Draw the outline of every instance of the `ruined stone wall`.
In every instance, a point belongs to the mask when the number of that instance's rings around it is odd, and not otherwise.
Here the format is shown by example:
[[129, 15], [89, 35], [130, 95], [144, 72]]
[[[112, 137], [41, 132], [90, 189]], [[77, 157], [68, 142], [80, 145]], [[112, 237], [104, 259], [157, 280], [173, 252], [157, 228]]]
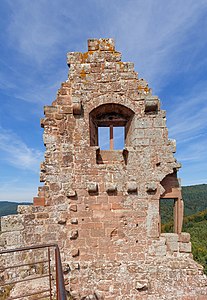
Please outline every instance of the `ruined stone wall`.
[[[174, 157], [175, 143], [169, 140], [166, 125], [165, 111], [161, 110], [158, 97], [152, 95], [146, 82], [138, 78], [132, 63], [121, 62], [121, 54], [115, 50], [114, 41], [110, 39], [88, 40], [88, 52], [84, 53], [73, 52], [68, 54], [69, 76], [59, 90], [55, 101], [44, 109], [45, 117], [40, 123], [44, 128], [45, 160], [41, 165], [41, 174], [40, 179], [45, 185], [39, 188], [38, 196], [34, 198], [34, 206], [29, 207], [19, 206], [19, 215], [15, 216], [3, 217], [1, 221], [1, 247], [12, 247], [37, 243], [57, 242], [61, 249], [67, 288], [76, 299], [206, 299], [207, 284], [201, 268], [192, 259], [190, 237], [187, 233], [180, 233], [181, 225], [177, 225], [176, 233], [160, 234], [160, 222], [159, 201], [163, 194], [167, 198], [173, 190], [176, 199], [180, 201], [177, 206], [178, 222], [181, 217], [180, 208], [182, 203], [180, 189], [176, 174], [180, 166]], [[97, 124], [111, 124], [124, 124], [126, 129], [125, 148], [120, 150], [101, 150], [98, 144]]]

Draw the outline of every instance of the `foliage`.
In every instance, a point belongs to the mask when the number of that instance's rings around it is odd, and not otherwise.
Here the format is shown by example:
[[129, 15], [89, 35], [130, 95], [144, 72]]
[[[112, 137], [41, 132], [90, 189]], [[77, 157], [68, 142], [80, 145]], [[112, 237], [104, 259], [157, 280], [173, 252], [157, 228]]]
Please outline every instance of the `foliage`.
[[173, 222], [173, 213], [174, 199], [161, 199], [160, 202], [160, 208], [162, 224], [167, 224], [165, 223]]
[[[196, 214], [184, 217], [183, 223], [183, 227], [182, 231], [185, 232], [189, 232], [191, 236], [192, 248], [192, 252], [195, 260], [202, 265], [203, 265], [205, 274], [207, 274], [207, 208], [206, 210], [196, 213]], [[173, 230], [173, 222], [171, 221], [167, 223], [162, 225], [162, 232], [172, 232]]]
[[194, 214], [200, 211], [207, 209], [207, 184], [203, 184], [199, 185], [195, 185], [182, 187], [182, 194], [185, 205], [184, 215], [186, 216], [189, 215]]
[[3, 287], [1, 287], [0, 292], [0, 299], [3, 300], [9, 299], [7, 298], [11, 295], [10, 294], [11, 289], [12, 291], [13, 285], [7, 285]]

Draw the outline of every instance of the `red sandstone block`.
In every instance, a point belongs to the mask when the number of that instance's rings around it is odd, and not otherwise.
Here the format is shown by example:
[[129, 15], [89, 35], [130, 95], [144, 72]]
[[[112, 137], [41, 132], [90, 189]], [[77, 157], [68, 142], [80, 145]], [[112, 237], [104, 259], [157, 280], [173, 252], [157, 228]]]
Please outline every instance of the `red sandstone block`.
[[86, 240], [86, 245], [91, 247], [92, 248], [98, 247], [98, 238], [94, 238], [88, 237]]
[[99, 204], [108, 204], [109, 200], [109, 197], [104, 195], [105, 196], [98, 196], [96, 202]]
[[92, 229], [91, 232], [91, 237], [104, 237], [105, 235], [105, 230], [103, 229]]
[[45, 219], [49, 218], [49, 214], [47, 213], [39, 213], [35, 216], [37, 216], [37, 219]]
[[93, 211], [93, 218], [98, 218], [96, 219], [104, 218], [106, 214], [106, 212], [97, 210], [95, 211]]
[[98, 222], [94, 222], [94, 229], [104, 229], [104, 227], [103, 223]]
[[65, 245], [65, 247], [69, 248], [70, 249], [72, 245], [75, 248], [77, 248], [81, 250], [82, 253], [84, 248], [85, 250], [86, 245], [86, 241], [88, 237], [82, 237], [81, 234], [81, 230], [79, 230], [79, 235], [78, 239], [74, 240], [72, 240], [72, 241], [68, 239], [64, 241]]
[[67, 106], [69, 105], [65, 106], [62, 106], [60, 109], [60, 113], [65, 114], [72, 114], [73, 110], [72, 106]]
[[101, 210], [102, 206], [101, 204], [93, 204], [89, 207], [93, 210]]
[[[97, 176], [98, 174], [98, 170], [94, 169], [90, 169], [92, 170], [88, 170], [88, 175]], [[93, 177], [93, 179], [92, 182], [94, 179]], [[92, 155], [92, 157], [93, 157], [93, 156]]]
[[94, 213], [99, 212], [97, 211], [93, 211], [85, 210], [83, 211], [79, 210], [78, 217], [81, 218], [79, 219], [83, 221], [86, 220], [90, 220], [87, 218], [92, 218]]
[[84, 223], [86, 222], [82, 223], [80, 227], [84, 229], [93, 229], [94, 227], [94, 223], [92, 222]]
[[101, 237], [98, 238], [98, 243], [99, 247], [103, 247], [107, 244], [108, 246], [111, 242], [111, 240], [109, 236], [110, 235], [106, 235], [104, 239]]
[[34, 197], [33, 200], [33, 205], [36, 206], [45, 206], [45, 198], [43, 197], [39, 198], [41, 197]]
[[111, 204], [102, 204], [102, 210], [107, 211], [109, 211], [111, 208]]
[[93, 261], [94, 260], [94, 256], [91, 254], [89, 254], [83, 255], [81, 253], [80, 258], [79, 260], [84, 262], [87, 261]]
[[90, 231], [92, 230], [88, 229], [84, 229], [83, 231], [83, 229], [79, 231], [79, 237], [82, 238], [86, 238], [90, 237]]
[[190, 234], [185, 232], [182, 232], [179, 236], [179, 242], [188, 243], [190, 242]]
[[81, 228], [86, 229], [102, 229], [104, 228], [103, 223], [97, 222], [90, 222], [88, 223], [84, 222], [81, 226]]
[[[184, 296], [183, 295], [182, 300], [197, 300], [198, 299], [197, 296]], [[205, 298], [204, 298], [205, 300], [207, 299]]]
[[123, 206], [121, 204], [117, 203], [112, 203], [111, 208], [111, 209], [115, 210], [119, 209], [123, 209]]

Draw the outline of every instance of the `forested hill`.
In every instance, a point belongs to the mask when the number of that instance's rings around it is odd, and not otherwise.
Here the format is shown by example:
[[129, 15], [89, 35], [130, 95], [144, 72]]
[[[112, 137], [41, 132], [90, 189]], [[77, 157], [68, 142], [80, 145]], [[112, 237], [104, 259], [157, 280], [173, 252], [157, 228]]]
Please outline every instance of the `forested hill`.
[[182, 193], [185, 206], [185, 211], [184, 215], [188, 215], [195, 214], [200, 211], [207, 209], [207, 184], [199, 184], [201, 185], [186, 186], [182, 187]]
[[0, 201], [0, 217], [3, 216], [7, 215], [16, 214], [17, 212], [17, 206], [19, 205], [23, 205], [21, 204], [28, 205], [32, 203], [22, 203], [14, 202], [4, 201]]

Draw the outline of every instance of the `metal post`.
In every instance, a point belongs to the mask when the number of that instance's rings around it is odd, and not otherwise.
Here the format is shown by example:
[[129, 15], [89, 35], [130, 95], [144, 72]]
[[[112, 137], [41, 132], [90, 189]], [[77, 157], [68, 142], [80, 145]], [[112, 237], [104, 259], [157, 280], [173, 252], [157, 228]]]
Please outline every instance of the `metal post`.
[[174, 198], [174, 233], [178, 233], [178, 199], [176, 198]]
[[114, 149], [114, 145], [113, 132], [113, 125], [110, 125], [110, 150], [113, 150]]
[[52, 291], [51, 276], [51, 266], [50, 261], [51, 263], [50, 254], [50, 247], [48, 247], [48, 265], [49, 279], [50, 294], [50, 300], [52, 300]]
[[58, 257], [57, 248], [55, 248], [55, 259], [56, 273], [56, 288], [57, 300], [61, 300], [59, 297], [59, 291], [58, 276], [58, 259], [57, 255]]

